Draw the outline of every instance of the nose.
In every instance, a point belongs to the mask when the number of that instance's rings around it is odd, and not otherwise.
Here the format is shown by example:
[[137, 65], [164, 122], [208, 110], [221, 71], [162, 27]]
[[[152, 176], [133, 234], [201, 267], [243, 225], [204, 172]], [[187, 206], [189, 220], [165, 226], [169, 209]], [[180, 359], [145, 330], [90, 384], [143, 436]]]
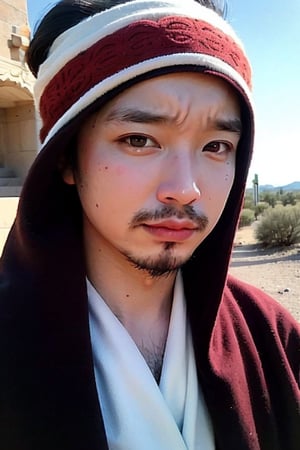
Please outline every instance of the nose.
[[197, 178], [195, 175], [195, 169], [189, 156], [183, 154], [174, 156], [165, 169], [163, 174], [161, 183], [159, 185], [157, 192], [157, 197], [160, 202], [167, 204], [191, 205], [201, 197], [201, 194]]

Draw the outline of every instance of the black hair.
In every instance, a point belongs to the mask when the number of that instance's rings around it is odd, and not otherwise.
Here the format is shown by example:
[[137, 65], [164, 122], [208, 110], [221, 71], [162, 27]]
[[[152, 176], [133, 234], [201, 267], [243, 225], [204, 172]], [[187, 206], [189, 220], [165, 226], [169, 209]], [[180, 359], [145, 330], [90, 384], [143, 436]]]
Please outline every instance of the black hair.
[[[88, 17], [112, 7], [133, 0], [61, 0], [47, 13], [37, 26], [30, 44], [26, 57], [27, 63], [34, 76], [36, 77], [40, 66], [46, 59], [50, 48], [55, 39], [62, 33]], [[225, 18], [227, 8], [226, 1], [216, 0], [193, 0], [196, 2], [214, 11]]]

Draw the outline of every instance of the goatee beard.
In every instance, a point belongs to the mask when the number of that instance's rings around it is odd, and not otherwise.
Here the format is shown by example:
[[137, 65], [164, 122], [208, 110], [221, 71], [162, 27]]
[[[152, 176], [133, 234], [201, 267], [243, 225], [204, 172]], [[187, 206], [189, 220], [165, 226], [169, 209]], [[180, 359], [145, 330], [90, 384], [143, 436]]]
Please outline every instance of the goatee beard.
[[125, 255], [127, 259], [135, 269], [142, 271], [152, 278], [168, 277], [170, 275], [176, 272], [187, 260], [179, 259], [172, 255], [172, 249], [175, 247], [176, 243], [172, 242], [168, 242], [164, 244], [164, 250], [161, 254], [156, 257], [148, 257], [142, 258], [136, 257], [132, 255], [126, 254]]
[[[165, 277], [175, 272], [187, 262], [191, 255], [190, 255], [185, 258], [178, 258], [173, 255], [173, 250], [177, 243], [175, 242], [162, 242], [163, 248], [160, 254], [155, 257], [147, 257], [141, 258], [125, 252], [123, 254], [132, 265], [137, 269], [143, 271], [153, 278]], [[181, 207], [177, 207], [173, 205], [165, 205], [160, 208], [152, 211], [144, 209], [137, 212], [133, 218], [129, 225], [131, 229], [137, 228], [146, 222], [151, 224], [151, 221], [155, 221], [173, 218], [185, 220], [186, 219], [194, 222], [198, 232], [203, 232], [207, 227], [209, 222], [207, 217], [202, 213], [197, 213], [192, 205], [184, 205]]]

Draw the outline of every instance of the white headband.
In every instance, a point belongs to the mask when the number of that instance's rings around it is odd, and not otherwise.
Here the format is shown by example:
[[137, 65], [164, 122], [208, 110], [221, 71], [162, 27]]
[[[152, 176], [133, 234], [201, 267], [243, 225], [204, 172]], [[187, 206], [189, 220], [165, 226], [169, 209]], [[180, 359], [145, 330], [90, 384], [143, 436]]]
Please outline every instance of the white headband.
[[111, 8], [88, 18], [63, 33], [54, 41], [46, 61], [41, 65], [35, 87], [35, 98], [42, 120], [41, 140], [46, 144], [61, 128], [97, 99], [125, 82], [152, 71], [179, 66], [198, 66], [204, 71], [218, 74], [233, 84], [247, 98], [247, 103], [251, 105], [251, 69], [241, 42], [232, 29], [218, 14], [192, 0], [181, 1], [177, 0], [162, 1], [156, 0], [137, 0]]

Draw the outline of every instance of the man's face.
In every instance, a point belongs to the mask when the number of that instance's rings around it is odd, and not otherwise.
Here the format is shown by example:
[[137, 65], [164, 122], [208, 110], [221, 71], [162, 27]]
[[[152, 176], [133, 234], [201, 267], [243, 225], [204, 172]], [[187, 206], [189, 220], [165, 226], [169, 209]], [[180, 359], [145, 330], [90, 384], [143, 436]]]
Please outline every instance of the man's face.
[[83, 210], [85, 243], [88, 251], [100, 255], [104, 261], [112, 261], [124, 268], [129, 264], [157, 276], [175, 270], [187, 260], [216, 224], [223, 210], [234, 179], [236, 149], [240, 138], [241, 129], [239, 104], [236, 94], [227, 83], [215, 77], [196, 73], [180, 73], [157, 77], [140, 83], [128, 89], [115, 98], [83, 125], [78, 139], [78, 167], [76, 173], [67, 172], [64, 179], [68, 183], [76, 182]]

